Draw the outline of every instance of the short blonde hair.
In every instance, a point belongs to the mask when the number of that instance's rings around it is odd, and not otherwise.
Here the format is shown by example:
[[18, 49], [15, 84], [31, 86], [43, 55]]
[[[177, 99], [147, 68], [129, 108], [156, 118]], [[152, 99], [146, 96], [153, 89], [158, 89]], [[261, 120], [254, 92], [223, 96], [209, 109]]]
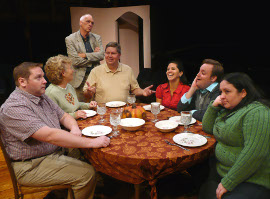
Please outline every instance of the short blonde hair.
[[66, 56], [62, 55], [56, 55], [58, 56], [51, 57], [48, 59], [44, 67], [45, 71], [47, 77], [50, 82], [56, 85], [59, 85], [63, 80], [62, 72], [66, 70], [66, 66], [68, 65], [72, 65], [72, 60]]

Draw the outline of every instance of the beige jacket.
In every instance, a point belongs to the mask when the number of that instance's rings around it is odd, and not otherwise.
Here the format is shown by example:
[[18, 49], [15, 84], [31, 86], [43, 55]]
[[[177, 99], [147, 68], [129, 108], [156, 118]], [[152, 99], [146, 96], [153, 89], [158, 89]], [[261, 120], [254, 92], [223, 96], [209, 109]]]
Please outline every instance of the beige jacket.
[[[78, 88], [82, 82], [85, 75], [86, 69], [88, 67], [94, 67], [100, 64], [100, 61], [104, 59], [104, 49], [102, 45], [101, 37], [100, 36], [96, 34], [90, 33], [90, 44], [93, 50], [97, 47], [99, 47], [101, 51], [97, 52], [87, 53], [86, 52], [85, 46], [83, 41], [81, 37], [80, 30], [74, 33], [73, 33], [67, 37], [65, 39], [67, 50], [67, 52], [68, 56], [72, 59], [74, 70], [75, 68], [74, 76], [73, 80], [69, 83], [75, 88]], [[87, 58], [87, 59], [79, 57], [77, 53], [86, 53], [86, 54]]]

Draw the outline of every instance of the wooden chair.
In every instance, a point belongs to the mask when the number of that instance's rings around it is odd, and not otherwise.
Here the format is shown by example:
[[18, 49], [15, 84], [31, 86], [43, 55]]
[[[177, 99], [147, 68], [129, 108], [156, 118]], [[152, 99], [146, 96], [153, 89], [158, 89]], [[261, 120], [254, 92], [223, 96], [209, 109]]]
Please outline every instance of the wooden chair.
[[10, 158], [7, 153], [1, 138], [1, 130], [0, 132], [0, 143], [3, 154], [9, 171], [11, 178], [13, 186], [14, 191], [15, 199], [19, 199], [19, 198], [23, 199], [25, 194], [31, 194], [40, 192], [56, 190], [61, 189], [69, 189], [71, 194], [71, 198], [75, 198], [73, 196], [73, 192], [71, 188], [71, 185], [57, 185], [40, 187], [32, 186], [25, 186], [18, 184], [17, 179], [14, 172], [13, 168], [11, 164], [12, 162]]

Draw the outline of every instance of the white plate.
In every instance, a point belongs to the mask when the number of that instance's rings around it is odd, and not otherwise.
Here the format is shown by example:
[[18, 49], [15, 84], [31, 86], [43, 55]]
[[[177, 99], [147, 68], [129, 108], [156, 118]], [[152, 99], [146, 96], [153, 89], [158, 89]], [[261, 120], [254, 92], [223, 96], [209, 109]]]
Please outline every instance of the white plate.
[[91, 117], [97, 114], [97, 112], [92, 110], [82, 110], [86, 112], [87, 117]]
[[[147, 105], [143, 106], [144, 109], [148, 111], [151, 111], [151, 105]], [[160, 110], [163, 110], [165, 107], [162, 105], [160, 105]]]
[[95, 137], [109, 134], [112, 130], [110, 127], [101, 125], [93, 125], [95, 126], [90, 126], [85, 128], [82, 130], [82, 134], [88, 136]]
[[[174, 117], [170, 117], [169, 120], [171, 120], [175, 121], [179, 123], [179, 125], [185, 125], [181, 122], [180, 118], [181, 120], [181, 116], [172, 116]], [[191, 122], [190, 121], [189, 125], [192, 124], [196, 123], [196, 119], [192, 117]]]
[[108, 102], [107, 101], [106, 106], [114, 108], [115, 107], [120, 107], [126, 105], [126, 103], [122, 101], [110, 101], [112, 102]]
[[173, 137], [173, 141], [178, 144], [183, 146], [192, 147], [196, 147], [201, 146], [207, 143], [207, 139], [204, 137], [198, 134], [186, 133], [182, 133], [178, 134]]

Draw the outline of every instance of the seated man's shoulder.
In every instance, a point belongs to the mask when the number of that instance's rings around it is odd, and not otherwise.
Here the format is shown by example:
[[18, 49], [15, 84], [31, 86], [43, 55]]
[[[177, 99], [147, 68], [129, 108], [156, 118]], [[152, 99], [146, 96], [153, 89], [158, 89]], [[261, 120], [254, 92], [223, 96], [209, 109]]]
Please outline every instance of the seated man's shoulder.
[[27, 97], [26, 97], [22, 95], [15, 95], [13, 92], [2, 105], [1, 107], [2, 111], [7, 110], [11, 110], [9, 109], [13, 107], [28, 106], [27, 104], [28, 100]]
[[129, 66], [125, 64], [121, 63], [120, 63], [123, 71], [132, 71], [132, 68]]
[[101, 71], [105, 70], [105, 64], [101, 64], [96, 66], [91, 70], [91, 74], [93, 72], [103, 72]]

